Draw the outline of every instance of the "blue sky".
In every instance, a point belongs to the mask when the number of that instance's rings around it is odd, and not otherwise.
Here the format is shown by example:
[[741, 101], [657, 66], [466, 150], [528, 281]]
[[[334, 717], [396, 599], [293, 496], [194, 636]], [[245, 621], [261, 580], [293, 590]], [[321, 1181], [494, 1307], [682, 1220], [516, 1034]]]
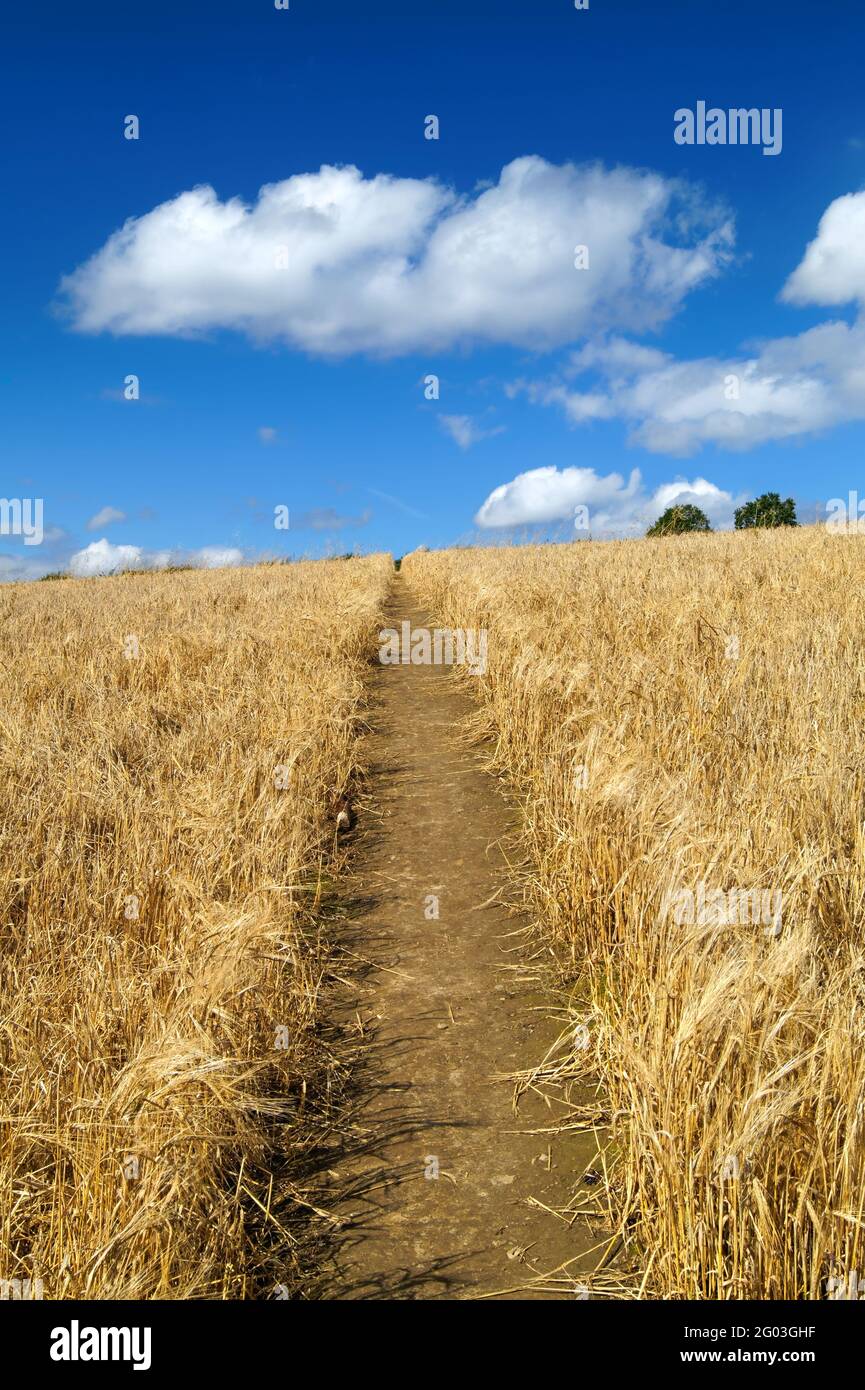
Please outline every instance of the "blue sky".
[[[737, 498], [771, 488], [813, 503], [864, 485], [865, 349], [857, 330], [857, 305], [865, 296], [863, 252], [865, 136], [861, 75], [865, 14], [857, 3], [592, 0], [586, 12], [565, 1], [405, 4], [296, 0], [283, 12], [268, 3], [149, 3], [143, 6], [45, 4], [4, 16], [2, 111], [7, 198], [2, 230], [6, 324], [0, 382], [4, 498], [43, 497], [46, 538], [39, 547], [0, 537], [0, 572], [9, 579], [63, 567], [96, 542], [106, 564], [126, 545], [147, 556], [392, 550], [571, 528], [575, 503], [586, 502], [596, 531], [638, 529], [682, 479], [707, 481], [706, 510], [722, 525]], [[782, 109], [783, 149], [774, 157], [755, 145], [677, 145], [673, 113], [703, 100], [711, 107]], [[274, 506], [290, 508], [290, 531], [273, 530]], [[121, 399], [127, 375], [140, 378], [140, 400]], [[124, 139], [126, 115], [139, 116], [140, 139]], [[439, 140], [423, 138], [427, 115], [439, 117]], [[427, 375], [439, 376], [439, 400], [424, 399]], [[588, 246], [589, 268], [573, 266], [575, 245]], [[729, 375], [740, 377], [741, 398], [724, 395]], [[262, 185], [281, 185], [265, 207], [258, 200]], [[124, 244], [109, 238], [134, 218]]]

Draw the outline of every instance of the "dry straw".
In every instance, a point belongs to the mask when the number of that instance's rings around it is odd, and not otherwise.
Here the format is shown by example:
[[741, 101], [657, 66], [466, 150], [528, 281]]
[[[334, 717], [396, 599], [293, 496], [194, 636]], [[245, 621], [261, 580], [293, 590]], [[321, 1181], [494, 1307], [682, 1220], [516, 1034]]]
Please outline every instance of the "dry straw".
[[355, 775], [357, 719], [391, 561], [380, 556], [357, 561], [9, 586], [0, 589], [0, 1018], [0, 1278], [42, 1278], [46, 1298], [232, 1298], [294, 1293], [303, 1267], [298, 1252], [307, 1200], [302, 1185], [306, 1156], [335, 1124], [333, 1066], [318, 1030], [318, 994], [328, 958], [313, 913], [334, 844], [333, 799]]
[[[600, 1064], [617, 1159], [613, 1179], [626, 1246], [647, 1295], [715, 1299], [826, 1298], [829, 1277], [865, 1271], [865, 951], [865, 858], [862, 727], [865, 708], [865, 540], [813, 528], [628, 542], [415, 554], [403, 563], [406, 574], [441, 623], [489, 629], [488, 673], [470, 682], [483, 704], [483, 731], [494, 739], [495, 761], [521, 788], [532, 868], [530, 889], [541, 918], [570, 963], [577, 1017], [591, 1009], [592, 1047], [574, 1053], [575, 1068]], [[783, 896], [781, 924], [685, 920], [663, 907], [670, 895], [700, 884], [724, 891], [770, 890]]]

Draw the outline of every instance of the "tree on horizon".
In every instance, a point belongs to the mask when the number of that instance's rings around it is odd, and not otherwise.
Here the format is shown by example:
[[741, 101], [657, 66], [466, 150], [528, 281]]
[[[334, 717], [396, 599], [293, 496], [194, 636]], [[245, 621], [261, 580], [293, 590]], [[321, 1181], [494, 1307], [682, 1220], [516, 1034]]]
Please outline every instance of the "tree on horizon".
[[736, 509], [735, 514], [735, 529], [762, 527], [797, 526], [796, 507], [793, 497], [782, 501], [778, 492], [768, 492]]
[[667, 508], [645, 534], [649, 537], [655, 537], [694, 532], [709, 532], [712, 528], [706, 515], [701, 509], [692, 504], [676, 504]]

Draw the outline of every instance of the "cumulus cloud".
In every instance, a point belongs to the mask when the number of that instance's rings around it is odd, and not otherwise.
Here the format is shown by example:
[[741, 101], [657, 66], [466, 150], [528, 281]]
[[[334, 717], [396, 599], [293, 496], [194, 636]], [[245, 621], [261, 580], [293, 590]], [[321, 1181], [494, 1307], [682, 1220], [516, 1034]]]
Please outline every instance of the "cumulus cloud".
[[808, 246], [803, 260], [789, 278], [782, 292], [782, 299], [793, 304], [839, 305], [853, 301], [865, 302], [865, 191], [836, 198], [829, 206], [820, 220], [816, 237]]
[[[223, 203], [210, 186], [197, 187], [127, 222], [87, 261], [60, 285], [75, 328], [88, 332], [191, 335], [221, 328], [236, 329], [261, 342], [280, 341], [315, 354], [396, 354], [475, 341], [544, 349], [577, 341], [590, 331], [648, 331], [664, 323], [691, 290], [718, 272], [728, 258], [733, 234], [729, 217], [683, 182], [636, 169], [551, 163], [528, 155], [505, 165], [496, 184], [461, 197], [432, 178], [364, 177], [356, 167], [326, 167], [263, 187], [251, 206], [234, 197]], [[575, 269], [575, 243], [589, 248], [589, 269]]]
[[[589, 346], [572, 356], [558, 380], [515, 383], [511, 391], [524, 390], [532, 401], [561, 406], [570, 422], [578, 426], [597, 419], [620, 418], [629, 423], [629, 441], [651, 452], [687, 456], [709, 443], [733, 451], [749, 449], [766, 442], [801, 436], [865, 416], [865, 324], [826, 323], [799, 335], [765, 342], [753, 355], [676, 360], [671, 355], [621, 340]], [[592, 370], [596, 379], [590, 390], [582, 391], [573, 384], [575, 377]]]
[[438, 417], [441, 427], [451, 436], [461, 449], [466, 450], [483, 439], [493, 437], [504, 431], [504, 426], [499, 426], [489, 429], [483, 427], [471, 417], [466, 415], [449, 415], [445, 414]]
[[241, 565], [244, 560], [244, 554], [240, 549], [232, 547], [222, 547], [208, 546], [187, 553], [186, 562], [202, 568], [216, 568], [231, 567]]
[[[627, 421], [630, 441], [652, 452], [688, 456], [709, 443], [728, 450], [746, 450], [767, 442], [812, 434], [843, 423], [865, 419], [865, 313], [853, 325], [833, 320], [796, 335], [763, 341], [748, 352], [683, 360], [619, 335], [598, 335], [570, 356], [557, 375], [544, 381], [518, 380], [506, 388], [510, 396], [524, 392], [533, 402], [560, 407], [573, 426], [616, 418]], [[802, 260], [785, 285], [781, 297], [792, 303], [865, 303], [865, 196], [865, 192], [839, 198], [829, 206]]]
[[229, 547], [206, 547], [190, 551], [148, 551], [136, 545], [116, 545], [103, 538], [72, 554], [69, 563], [69, 572], [76, 577], [89, 577], [119, 573], [126, 570], [162, 569], [171, 564], [190, 564], [198, 567], [211, 568], [240, 565], [244, 559], [242, 550]]
[[115, 573], [125, 569], [133, 569], [146, 567], [143, 563], [144, 553], [140, 547], [133, 545], [116, 545], [103, 538], [90, 544], [70, 557], [69, 566], [70, 573], [79, 577]]
[[98, 530], [112, 524], [126, 521], [126, 513], [111, 506], [106, 505], [87, 521], [87, 530]]
[[591, 530], [596, 535], [624, 535], [642, 533], [669, 505], [691, 503], [700, 507], [715, 527], [731, 526], [735, 507], [741, 501], [701, 477], [692, 480], [678, 479], [661, 485], [651, 494], [645, 489], [638, 469], [632, 470], [627, 481], [618, 472], [599, 476], [593, 468], [545, 466], [525, 472], [497, 488], [488, 496], [475, 516], [475, 524], [485, 529], [545, 524], [573, 519], [577, 505], [588, 507]]

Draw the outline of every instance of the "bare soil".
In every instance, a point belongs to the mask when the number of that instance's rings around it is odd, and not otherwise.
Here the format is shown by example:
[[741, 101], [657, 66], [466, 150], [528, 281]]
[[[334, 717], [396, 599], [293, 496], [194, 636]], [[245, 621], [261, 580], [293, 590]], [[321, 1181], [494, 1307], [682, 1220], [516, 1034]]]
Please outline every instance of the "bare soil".
[[[536, 1065], [562, 1031], [562, 1015], [537, 957], [549, 958], [527, 930], [529, 921], [503, 902], [509, 880], [505, 851], [515, 828], [516, 814], [459, 727], [473, 707], [459, 680], [447, 666], [378, 666], [372, 682], [371, 732], [365, 744], [369, 797], [358, 810], [347, 890], [350, 906], [344, 959], [357, 967], [344, 977], [336, 1004], [343, 1025], [358, 1037], [361, 1082], [352, 1143], [331, 1162], [335, 1191], [327, 1207], [345, 1222], [326, 1275], [325, 1296], [340, 1299], [559, 1298], [580, 1296], [580, 1273], [596, 1263], [584, 1253], [597, 1243], [584, 1222], [561, 1216], [597, 1155], [592, 1134], [554, 1131], [562, 1110], [530, 1091], [513, 1111], [513, 1074]], [[431, 625], [398, 573], [386, 622], [395, 627], [408, 618], [415, 627]], [[564, 1266], [568, 1277], [538, 1285], [532, 1281]]]

